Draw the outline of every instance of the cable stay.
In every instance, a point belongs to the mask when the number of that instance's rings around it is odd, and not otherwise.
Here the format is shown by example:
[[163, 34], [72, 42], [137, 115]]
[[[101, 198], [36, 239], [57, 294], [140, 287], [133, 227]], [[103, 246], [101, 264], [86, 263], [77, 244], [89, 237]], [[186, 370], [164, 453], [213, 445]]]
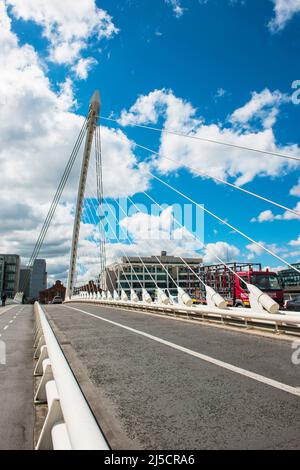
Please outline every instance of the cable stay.
[[203, 211], [207, 213], [220, 222], [236, 232], [258, 247], [274, 257], [283, 263], [290, 268], [294, 270], [300, 274], [300, 270], [295, 267], [266, 247], [249, 236], [225, 220], [221, 218], [205, 207], [201, 205], [174, 187], [157, 176], [146, 170], [143, 171], [148, 174], [155, 179], [179, 195], [183, 197], [198, 207]]
[[221, 183], [240, 191], [257, 198], [282, 209], [295, 215], [300, 218], [300, 213], [295, 210], [278, 203], [265, 197], [258, 194], [245, 189], [239, 186], [217, 177], [208, 174], [202, 171], [184, 163], [179, 163], [173, 159], [164, 155], [162, 155], [158, 152], [142, 145], [135, 143], [136, 146], [142, 149], [159, 156], [164, 159], [172, 162], [178, 165], [178, 166], [182, 166], [193, 172], [199, 174], [197, 175], [203, 176]]
[[78, 153], [83, 141], [87, 128], [87, 123], [89, 115], [84, 121], [78, 137], [66, 166], [58, 187], [54, 196], [41, 230], [29, 260], [26, 267], [28, 269], [23, 282], [21, 286], [21, 290], [24, 294], [28, 286], [29, 281], [30, 277], [30, 271], [35, 261], [39, 254], [57, 207], [64, 189], [77, 157]]
[[300, 161], [300, 158], [290, 155], [255, 148], [234, 144], [227, 142], [207, 138], [198, 136], [191, 134], [186, 134], [171, 130], [167, 129], [138, 124], [123, 125], [119, 120], [108, 117], [100, 116], [100, 119], [116, 123], [121, 127], [134, 127], [146, 129], [154, 131], [161, 133], [169, 134], [190, 139], [219, 145], [257, 153], [286, 159], [296, 161]]

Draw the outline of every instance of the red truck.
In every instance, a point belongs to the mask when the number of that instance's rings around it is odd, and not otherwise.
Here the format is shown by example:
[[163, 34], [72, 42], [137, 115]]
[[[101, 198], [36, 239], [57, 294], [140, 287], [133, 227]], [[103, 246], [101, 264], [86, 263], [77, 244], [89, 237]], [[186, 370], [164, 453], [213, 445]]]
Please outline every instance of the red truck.
[[[260, 263], [227, 263], [226, 267], [224, 264], [204, 266], [200, 267], [200, 276], [205, 283], [212, 288], [227, 300], [228, 305], [239, 307], [250, 307], [249, 294], [245, 285], [241, 278], [248, 283], [256, 286], [262, 291], [266, 293], [278, 303], [282, 308], [284, 304], [284, 295], [280, 280], [277, 274], [268, 270], [263, 271]], [[205, 292], [201, 287], [201, 300], [205, 299]], [[231, 272], [228, 267], [232, 270]]]

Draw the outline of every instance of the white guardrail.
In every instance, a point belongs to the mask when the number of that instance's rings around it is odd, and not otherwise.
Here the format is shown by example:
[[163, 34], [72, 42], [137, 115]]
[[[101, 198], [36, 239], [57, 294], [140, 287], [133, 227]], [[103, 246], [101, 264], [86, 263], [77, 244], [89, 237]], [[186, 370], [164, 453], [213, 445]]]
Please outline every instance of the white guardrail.
[[36, 450], [109, 450], [108, 444], [97, 423], [64, 355], [42, 308], [39, 304], [35, 303], [34, 307], [36, 322], [35, 342], [34, 346], [35, 350], [34, 356], [37, 360], [34, 376], [42, 376], [35, 396], [35, 404], [48, 403], [48, 412], [36, 446]]
[[150, 303], [141, 301], [133, 302], [129, 300], [125, 301], [112, 299], [108, 300], [78, 296], [74, 296], [70, 299], [65, 301], [65, 303], [85, 303], [119, 307], [124, 308], [138, 310], [143, 310], [155, 313], [179, 315], [180, 316], [184, 315], [188, 318], [202, 320], [215, 320], [223, 322], [233, 320], [243, 322], [247, 327], [250, 322], [270, 328], [273, 327], [278, 334], [283, 328], [292, 329], [296, 334], [300, 334], [300, 313], [296, 313], [280, 311], [272, 315], [266, 311], [257, 311], [252, 308], [244, 308], [232, 307], [222, 308], [204, 305], [197, 305], [189, 306], [177, 304], [173, 305], [169, 304], [156, 303], [154, 302]]

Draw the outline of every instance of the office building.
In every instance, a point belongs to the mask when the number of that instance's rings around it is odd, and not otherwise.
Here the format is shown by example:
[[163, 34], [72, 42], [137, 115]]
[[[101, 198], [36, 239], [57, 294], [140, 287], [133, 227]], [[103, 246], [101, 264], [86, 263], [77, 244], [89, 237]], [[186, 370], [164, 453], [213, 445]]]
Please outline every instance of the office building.
[[0, 296], [1, 298], [3, 288], [4, 276], [5, 263], [4, 259], [4, 255], [0, 255]]
[[47, 288], [47, 279], [46, 264], [46, 260], [44, 259], [36, 259], [33, 264], [33, 265], [31, 273], [30, 292], [30, 298], [34, 299], [38, 299], [39, 297], [39, 293]]
[[29, 298], [30, 294], [31, 273], [32, 269], [32, 268], [24, 266], [21, 266], [20, 271], [19, 286], [18, 291], [24, 293], [26, 298]]
[[132, 287], [141, 299], [142, 287], [146, 289], [153, 299], [156, 297], [157, 286], [165, 291], [170, 295], [177, 296], [177, 289], [176, 284], [187, 292], [190, 296], [194, 296], [199, 289], [199, 281], [195, 273], [199, 274], [200, 266], [202, 263], [202, 258], [184, 258], [183, 262], [181, 258], [174, 256], [168, 256], [164, 250], [160, 256], [141, 257], [123, 257], [120, 263], [116, 263], [106, 268], [106, 282], [107, 288], [111, 291], [115, 290], [120, 294], [122, 288], [129, 296]]
[[[294, 291], [296, 292], [300, 292], [300, 274], [296, 271], [290, 268], [278, 271], [278, 274], [282, 282], [284, 290], [290, 292]], [[300, 270], [300, 263], [296, 263], [291, 266], [295, 266], [296, 269]]]
[[9, 298], [14, 298], [15, 294], [18, 292], [20, 271], [20, 256], [12, 254], [0, 254], [0, 290], [1, 294], [6, 293]]

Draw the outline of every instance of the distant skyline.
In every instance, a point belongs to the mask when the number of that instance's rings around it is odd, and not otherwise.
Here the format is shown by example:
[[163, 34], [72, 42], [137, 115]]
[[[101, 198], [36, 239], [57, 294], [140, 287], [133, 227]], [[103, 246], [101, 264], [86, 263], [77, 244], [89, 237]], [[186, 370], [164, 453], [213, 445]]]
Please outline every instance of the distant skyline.
[[[147, 171], [156, 174], [192, 198], [292, 263], [300, 259], [299, 221], [297, 217], [210, 179], [200, 177], [186, 169], [186, 164], [255, 192], [300, 212], [300, 176], [297, 162], [136, 128], [134, 123], [164, 128], [240, 145], [293, 155], [300, 158], [300, 105], [297, 101], [300, 87], [300, 0], [85, 0], [71, 1], [0, 0], [0, 136], [1, 140], [0, 159], [2, 177], [0, 191], [0, 252], [16, 252], [25, 260], [31, 252], [88, 108], [89, 100], [95, 89], [101, 90], [101, 116], [117, 118], [119, 125], [102, 119], [102, 145], [104, 196], [108, 199], [129, 196], [149, 209], [150, 203], [143, 193], [144, 189], [161, 204], [182, 204], [186, 201], [153, 179]], [[113, 240], [107, 245], [108, 263], [123, 255], [123, 248], [129, 254], [158, 254], [164, 249], [175, 255], [202, 255], [207, 262], [213, 262], [212, 254], [202, 251], [196, 240], [163, 239], [164, 231], [174, 233], [172, 215], [168, 210], [159, 217], [145, 215], [120, 216], [132, 242], [122, 245]], [[65, 282], [68, 268], [79, 167], [78, 160], [39, 258], [46, 258], [50, 283], [58, 279]], [[277, 268], [281, 263], [206, 215], [204, 230], [205, 243], [220, 257], [245, 261], [260, 261], [266, 266]], [[79, 268], [78, 281], [85, 281], [97, 272], [97, 234], [86, 212], [81, 234], [79, 261], [88, 266], [88, 271]], [[146, 238], [150, 221], [157, 233], [152, 241]], [[86, 200], [94, 197], [91, 171]], [[158, 152], [159, 157], [136, 147], [135, 142]], [[176, 165], [164, 157], [177, 161]]]

